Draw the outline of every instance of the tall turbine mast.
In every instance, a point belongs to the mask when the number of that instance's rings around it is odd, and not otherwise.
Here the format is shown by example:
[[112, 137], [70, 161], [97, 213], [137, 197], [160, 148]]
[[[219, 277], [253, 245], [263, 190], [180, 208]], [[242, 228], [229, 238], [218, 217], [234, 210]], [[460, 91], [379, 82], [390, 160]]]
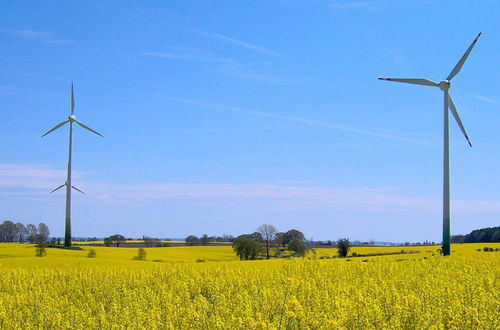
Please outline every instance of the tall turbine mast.
[[82, 123], [78, 121], [74, 115], [74, 95], [73, 84], [71, 84], [70, 109], [70, 114], [67, 120], [60, 123], [41, 136], [43, 137], [61, 127], [67, 123], [69, 123], [69, 137], [68, 152], [67, 175], [66, 182], [53, 190], [49, 193], [52, 193], [65, 186], [66, 188], [65, 219], [65, 236], [64, 247], [71, 247], [71, 190], [72, 188], [81, 193], [85, 194], [84, 192], [72, 185], [72, 142], [73, 122], [75, 122], [83, 128], [89, 131], [102, 137], [101, 134]]
[[450, 81], [459, 73], [481, 34], [480, 32], [452, 70], [446, 79], [438, 83], [426, 79], [402, 78], [377, 78], [382, 80], [429, 86], [438, 87], [444, 92], [444, 126], [443, 171], [443, 228], [442, 253], [446, 256], [451, 254], [450, 241], [450, 185], [449, 162], [449, 120], [448, 109], [450, 110], [457, 123], [470, 146], [473, 147], [463, 125], [457, 110], [449, 92], [451, 86]]

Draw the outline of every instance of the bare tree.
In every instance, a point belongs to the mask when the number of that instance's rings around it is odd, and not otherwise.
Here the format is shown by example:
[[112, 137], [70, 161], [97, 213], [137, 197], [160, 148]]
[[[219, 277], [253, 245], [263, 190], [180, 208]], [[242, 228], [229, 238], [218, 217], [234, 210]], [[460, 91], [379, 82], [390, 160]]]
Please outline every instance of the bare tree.
[[49, 227], [45, 224], [44, 223], [40, 223], [38, 227], [39, 240], [44, 242], [48, 241], [49, 236], [50, 234]]
[[17, 239], [19, 243], [23, 243], [26, 241], [27, 237], [27, 230], [25, 226], [21, 223], [17, 222], [19, 223], [16, 223], [17, 233]]
[[269, 252], [274, 240], [277, 230], [273, 225], [267, 224], [262, 224], [264, 225], [260, 225], [257, 229], [258, 233], [260, 233], [265, 246], [267, 260], [271, 257]]
[[4, 242], [13, 242], [17, 237], [17, 228], [16, 224], [11, 221], [6, 220], [1, 224], [0, 225], [0, 240]]
[[35, 242], [37, 234], [38, 234], [38, 229], [35, 225], [31, 224], [29, 224], [26, 226], [27, 232], [27, 238], [29, 242], [29, 243], [33, 244]]

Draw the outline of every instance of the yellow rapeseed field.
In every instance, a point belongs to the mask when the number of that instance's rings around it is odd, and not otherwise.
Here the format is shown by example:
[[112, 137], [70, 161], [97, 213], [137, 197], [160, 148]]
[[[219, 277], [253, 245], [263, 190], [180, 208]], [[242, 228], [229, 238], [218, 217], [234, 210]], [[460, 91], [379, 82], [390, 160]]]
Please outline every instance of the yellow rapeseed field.
[[[238, 261], [230, 247], [191, 247], [147, 248], [147, 261], [132, 261], [137, 249], [96, 247], [97, 258], [86, 258], [88, 250], [76, 251], [48, 249], [46, 258], [35, 258], [33, 246], [14, 244], [0, 244], [0, 329], [27, 328], [128, 328], [147, 329], [156, 328], [179, 329], [385, 329], [415, 328], [424, 329], [500, 329], [500, 252], [476, 252], [486, 246], [500, 249], [500, 244], [483, 244], [452, 245], [453, 256], [441, 257], [435, 253], [436, 247], [408, 247], [422, 251], [417, 254], [339, 259], [318, 259], [322, 255], [334, 254], [333, 249], [319, 249], [304, 259], [248, 261]], [[390, 248], [373, 247], [369, 252], [383, 252]], [[199, 258], [207, 261], [196, 263]]]

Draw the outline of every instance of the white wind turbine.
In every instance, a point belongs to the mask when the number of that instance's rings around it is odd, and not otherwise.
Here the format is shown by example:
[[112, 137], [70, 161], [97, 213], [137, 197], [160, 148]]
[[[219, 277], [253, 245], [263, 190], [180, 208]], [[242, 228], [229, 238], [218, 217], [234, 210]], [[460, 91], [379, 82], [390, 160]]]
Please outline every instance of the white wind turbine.
[[450, 194], [449, 171], [449, 124], [448, 109], [450, 110], [469, 144], [472, 147], [470, 140], [462, 123], [456, 108], [449, 93], [451, 79], [455, 77], [459, 73], [481, 34], [480, 32], [447, 77], [446, 79], [438, 83], [425, 79], [401, 78], [377, 78], [380, 80], [384, 80], [398, 82], [428, 86], [439, 87], [444, 93], [444, 138], [443, 183], [443, 240], [442, 251], [443, 255], [450, 255]]
[[66, 188], [66, 195], [65, 238], [64, 246], [68, 247], [71, 246], [71, 187], [79, 192], [84, 194], [84, 192], [72, 185], [71, 177], [72, 161], [72, 139], [73, 123], [75, 122], [83, 128], [89, 131], [102, 137], [102, 135], [79, 121], [78, 121], [74, 115], [74, 99], [73, 84], [71, 84], [70, 112], [70, 115], [67, 120], [60, 123], [41, 136], [43, 137], [61, 127], [67, 123], [69, 123], [69, 146], [68, 157], [67, 174], [67, 178], [66, 182], [50, 192], [52, 193], [61, 188], [65, 186]]

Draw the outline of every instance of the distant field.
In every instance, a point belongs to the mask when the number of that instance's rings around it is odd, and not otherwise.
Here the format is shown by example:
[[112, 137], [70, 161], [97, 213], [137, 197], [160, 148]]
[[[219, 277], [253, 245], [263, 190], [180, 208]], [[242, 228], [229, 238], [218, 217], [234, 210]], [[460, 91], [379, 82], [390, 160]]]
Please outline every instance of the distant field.
[[[484, 247], [500, 248], [500, 243], [488, 243], [452, 245], [453, 256], [441, 257], [435, 252], [438, 247], [358, 247], [352, 251], [359, 253], [382, 253], [404, 249], [421, 250], [419, 254], [319, 260], [319, 256], [335, 254], [335, 249], [319, 249], [307, 258], [252, 261], [239, 261], [229, 246], [147, 248], [147, 261], [131, 260], [138, 250], [130, 248], [92, 247], [97, 253], [97, 258], [87, 258], [88, 248], [80, 251], [56, 249], [47, 249], [47, 257], [36, 258], [34, 246], [0, 243], [0, 328], [102, 328], [243, 329], [251, 328], [270, 329], [330, 329], [453, 328], [499, 329], [500, 308], [500, 252], [476, 252]], [[207, 262], [195, 262], [199, 259]]]
[[[74, 240], [73, 245], [81, 246], [90, 245], [104, 245], [104, 241], [103, 240], [99, 240], [97, 241], [75, 241]], [[163, 243], [167, 243], [171, 245], [171, 246], [186, 245], [186, 242], [182, 240], [181, 241], [177, 240], [162, 240], [159, 242]], [[142, 244], [145, 242], [142, 240], [128, 240], [121, 243], [122, 245], [133, 244]], [[231, 246], [232, 242], [212, 242], [208, 245], [217, 246], [224, 245]]]
[[[175, 247], [153, 248], [146, 248], [148, 261], [144, 262], [139, 262], [131, 259], [137, 254], [137, 249], [131, 248], [104, 247], [98, 246], [82, 247], [84, 250], [69, 250], [53, 248], [47, 248], [47, 256], [40, 258], [35, 256], [35, 246], [26, 244], [18, 244], [0, 243], [0, 266], [19, 267], [25, 268], [28, 267], [63, 267], [75, 265], [84, 265], [114, 267], [150, 267], [162, 262], [173, 263], [193, 263], [198, 260], [202, 260], [207, 262], [214, 261], [231, 261], [240, 259], [233, 252], [232, 247], [226, 246], [197, 246], [189, 247], [183, 246]], [[96, 250], [96, 258], [87, 258], [87, 254], [90, 249]]]
[[[98, 241], [73, 241], [73, 244], [76, 245], [82, 245], [95, 244], [99, 244], [103, 245], [105, 241], [101, 240], [96, 240]], [[177, 241], [165, 240], [161, 240], [162, 243], [182, 244], [185, 244], [185, 241]], [[127, 243], [144, 243], [144, 241], [142, 240], [128, 240], [123, 242]]]
[[[137, 254], [137, 248], [122, 248], [98, 246], [81, 246], [83, 250], [71, 250], [48, 248], [46, 257], [35, 257], [35, 246], [30, 244], [0, 243], [0, 266], [17, 267], [51, 267], [77, 265], [90, 265], [112, 267], [147, 267], [151, 264], [166, 263], [194, 263], [198, 261], [211, 262], [234, 261], [239, 260], [231, 246], [177, 246], [158, 248], [145, 248], [147, 255], [147, 262], [138, 262], [131, 259]], [[367, 246], [353, 247], [349, 253], [368, 254], [408, 251], [421, 251], [416, 254], [401, 254], [386, 256], [379, 256], [348, 258], [352, 261], [358, 261], [365, 259], [395, 258], [400, 259], [416, 259], [438, 255], [439, 245], [433, 246], [388, 246]], [[452, 244], [452, 253], [456, 255], [464, 255], [475, 254], [477, 249], [482, 249], [486, 246], [494, 248], [500, 248], [500, 243], [476, 243], [472, 244]], [[332, 257], [336, 256], [336, 248], [316, 248], [316, 254], [310, 253], [306, 257], [312, 259], [323, 256]], [[96, 258], [86, 258], [90, 248], [96, 251]], [[344, 261], [344, 258], [337, 261]]]

